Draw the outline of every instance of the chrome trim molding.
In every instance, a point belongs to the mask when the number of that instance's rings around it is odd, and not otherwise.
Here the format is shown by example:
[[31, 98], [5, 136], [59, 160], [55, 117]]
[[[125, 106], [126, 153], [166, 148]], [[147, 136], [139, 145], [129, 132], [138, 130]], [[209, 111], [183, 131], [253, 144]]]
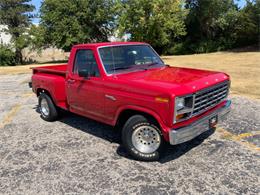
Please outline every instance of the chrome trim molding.
[[108, 99], [113, 100], [111, 101], [116, 101], [116, 98], [114, 96], [110, 95], [105, 94], [107, 95], [104, 96]]
[[218, 116], [218, 121], [223, 120], [231, 110], [231, 100], [227, 100], [226, 104], [223, 107], [219, 108], [208, 115], [194, 122], [188, 126], [177, 129], [173, 129], [169, 131], [169, 140], [171, 145], [176, 145], [191, 140], [204, 132], [209, 130], [210, 129], [209, 124], [209, 119], [210, 119], [215, 116]]

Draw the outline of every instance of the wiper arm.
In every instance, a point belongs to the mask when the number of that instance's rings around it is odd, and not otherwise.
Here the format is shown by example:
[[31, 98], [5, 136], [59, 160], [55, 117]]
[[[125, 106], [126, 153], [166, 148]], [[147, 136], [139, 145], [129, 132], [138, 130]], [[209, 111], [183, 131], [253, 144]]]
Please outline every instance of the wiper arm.
[[132, 67], [130, 66], [126, 67], [118, 67], [111, 69], [114, 70], [119, 70], [130, 69]]
[[[144, 67], [132, 66], [128, 66], [124, 67], [116, 67], [111, 70], [123, 70], [133, 68], [135, 67], [138, 68], [145, 70], [146, 70], [148, 69]], [[149, 67], [150, 66], [158, 65], [160, 63], [156, 62], [155, 63], [145, 64]]]
[[152, 66], [160, 64], [158, 62], [154, 62], [154, 63], [147, 64], [147, 66]]

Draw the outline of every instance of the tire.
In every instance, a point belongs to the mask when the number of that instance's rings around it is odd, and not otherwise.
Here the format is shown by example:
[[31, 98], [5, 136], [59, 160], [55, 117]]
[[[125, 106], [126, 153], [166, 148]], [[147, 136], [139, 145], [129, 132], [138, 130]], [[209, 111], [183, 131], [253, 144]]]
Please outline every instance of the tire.
[[151, 120], [141, 115], [135, 115], [131, 117], [130, 117], [125, 124], [122, 130], [122, 141], [123, 145], [128, 152], [134, 159], [144, 161], [155, 161], [159, 160], [163, 148], [164, 142], [163, 137], [160, 130], [156, 124]]
[[45, 93], [41, 93], [38, 98], [38, 102], [39, 108], [41, 115], [41, 117], [43, 120], [51, 122], [56, 120], [58, 117], [58, 111], [55, 105], [50, 97], [50, 96]]

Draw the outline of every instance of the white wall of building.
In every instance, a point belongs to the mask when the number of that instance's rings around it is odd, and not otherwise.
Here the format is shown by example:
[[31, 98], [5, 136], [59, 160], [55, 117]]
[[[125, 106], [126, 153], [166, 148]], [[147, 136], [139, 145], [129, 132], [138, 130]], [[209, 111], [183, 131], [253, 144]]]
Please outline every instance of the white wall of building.
[[4, 44], [10, 44], [11, 42], [11, 35], [5, 32], [2, 31], [8, 27], [5, 25], [0, 25], [0, 45], [1, 43]]

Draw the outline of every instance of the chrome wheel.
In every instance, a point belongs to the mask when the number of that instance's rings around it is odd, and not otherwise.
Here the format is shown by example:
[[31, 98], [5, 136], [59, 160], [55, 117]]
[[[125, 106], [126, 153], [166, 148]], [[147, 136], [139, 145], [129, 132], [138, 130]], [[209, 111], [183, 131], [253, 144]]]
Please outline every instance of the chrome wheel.
[[42, 99], [40, 105], [41, 113], [46, 116], [48, 116], [50, 111], [49, 112], [49, 108], [48, 103], [46, 99]]
[[144, 125], [146, 126], [141, 126], [134, 130], [133, 134], [132, 135], [132, 143], [135, 148], [139, 151], [143, 153], [152, 153], [156, 151], [160, 146], [161, 142], [161, 138], [158, 131], [152, 126]]

